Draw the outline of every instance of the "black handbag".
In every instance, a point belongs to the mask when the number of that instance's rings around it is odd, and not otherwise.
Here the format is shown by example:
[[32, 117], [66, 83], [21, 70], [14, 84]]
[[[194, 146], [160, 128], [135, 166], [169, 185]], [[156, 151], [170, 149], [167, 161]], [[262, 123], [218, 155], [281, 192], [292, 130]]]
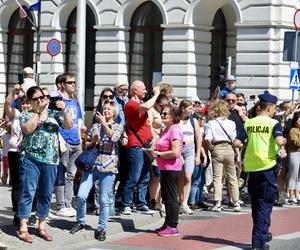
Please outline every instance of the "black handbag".
[[[133, 129], [128, 125], [127, 125], [129, 129], [130, 129], [141, 144], [143, 147], [144, 148], [151, 148], [151, 142], [153, 138], [150, 138], [147, 142], [143, 142], [142, 140], [135, 130]], [[154, 160], [154, 158], [150, 152], [144, 151], [146, 152], [144, 152], [147, 157], [149, 158], [150, 162], [153, 162]]]

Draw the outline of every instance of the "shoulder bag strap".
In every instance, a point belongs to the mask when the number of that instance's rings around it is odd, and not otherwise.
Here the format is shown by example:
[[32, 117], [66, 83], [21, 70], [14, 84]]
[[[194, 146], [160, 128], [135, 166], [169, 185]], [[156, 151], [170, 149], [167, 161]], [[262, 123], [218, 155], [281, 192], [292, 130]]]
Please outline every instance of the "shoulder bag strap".
[[227, 132], [219, 121], [216, 119], [217, 122], [224, 132], [232, 144], [232, 141], [230, 137]]

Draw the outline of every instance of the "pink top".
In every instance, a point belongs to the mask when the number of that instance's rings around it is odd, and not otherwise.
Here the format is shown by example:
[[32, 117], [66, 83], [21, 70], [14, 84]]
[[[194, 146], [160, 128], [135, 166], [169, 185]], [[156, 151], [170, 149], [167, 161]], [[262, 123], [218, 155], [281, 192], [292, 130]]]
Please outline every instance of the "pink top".
[[[180, 150], [182, 153], [183, 137], [183, 133], [181, 129], [179, 124], [174, 124], [168, 129], [166, 129], [162, 132], [160, 137], [156, 144], [156, 150], [160, 152], [163, 152], [171, 150], [172, 148], [171, 142], [174, 140], [179, 140], [180, 142]], [[161, 157], [157, 158], [156, 158], [158, 166], [160, 170], [166, 170], [181, 171], [183, 163], [181, 159], [181, 152], [176, 158], [172, 159], [165, 159]]]

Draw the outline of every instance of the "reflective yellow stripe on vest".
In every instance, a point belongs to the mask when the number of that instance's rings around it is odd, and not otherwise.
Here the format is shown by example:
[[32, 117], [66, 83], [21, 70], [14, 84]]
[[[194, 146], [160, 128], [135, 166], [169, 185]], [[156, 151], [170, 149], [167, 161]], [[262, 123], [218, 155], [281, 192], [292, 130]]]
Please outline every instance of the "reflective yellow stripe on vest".
[[279, 148], [272, 134], [273, 129], [277, 121], [267, 116], [258, 116], [252, 119], [248, 119], [245, 123], [244, 127], [248, 138], [248, 142], [245, 154], [244, 163], [246, 172], [252, 172], [266, 170], [272, 168], [276, 163], [276, 155], [278, 152]]

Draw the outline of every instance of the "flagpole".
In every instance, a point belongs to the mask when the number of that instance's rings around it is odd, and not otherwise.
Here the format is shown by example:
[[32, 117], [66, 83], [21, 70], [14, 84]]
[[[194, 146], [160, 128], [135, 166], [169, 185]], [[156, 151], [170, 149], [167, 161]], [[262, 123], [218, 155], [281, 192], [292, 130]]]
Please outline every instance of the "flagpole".
[[[40, 31], [41, 13], [41, 5], [40, 6], [38, 10], [38, 16], [37, 33], [37, 40], [36, 55], [35, 59], [36, 69], [36, 82], [38, 87], [40, 84], [40, 78], [39, 78], [41, 71], [41, 62], [40, 58], [41, 54], [40, 49], [40, 40], [41, 36]], [[41, 2], [39, 3], [41, 4]]]
[[77, 46], [78, 50], [77, 51], [77, 80], [79, 88], [78, 93], [78, 97], [81, 107], [83, 114], [85, 111], [85, 63], [86, 57], [85, 59], [86, 41], [86, 0], [78, 0], [77, 3], [77, 23], [76, 28]]

